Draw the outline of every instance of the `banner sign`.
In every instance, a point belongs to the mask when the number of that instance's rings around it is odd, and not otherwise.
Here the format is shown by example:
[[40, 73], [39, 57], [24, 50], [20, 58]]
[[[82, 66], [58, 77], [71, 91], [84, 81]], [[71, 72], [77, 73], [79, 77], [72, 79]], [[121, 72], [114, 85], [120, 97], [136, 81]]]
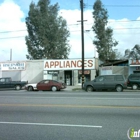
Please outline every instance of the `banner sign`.
[[[80, 59], [75, 59], [77, 60], [73, 59], [64, 59], [66, 60], [62, 59], [57, 59], [59, 60], [44, 60], [44, 70], [71, 70], [78, 69], [82, 69], [82, 60]], [[95, 69], [95, 59], [84, 59], [84, 69]]]
[[[84, 70], [84, 74], [90, 74], [90, 70]], [[82, 70], [79, 70], [79, 74], [82, 74]]]
[[15, 70], [25, 70], [25, 62], [7, 62], [5, 63], [1, 63], [1, 69], [2, 71]]
[[136, 60], [130, 59], [129, 61], [129, 65], [132, 66], [140, 66], [140, 60]]

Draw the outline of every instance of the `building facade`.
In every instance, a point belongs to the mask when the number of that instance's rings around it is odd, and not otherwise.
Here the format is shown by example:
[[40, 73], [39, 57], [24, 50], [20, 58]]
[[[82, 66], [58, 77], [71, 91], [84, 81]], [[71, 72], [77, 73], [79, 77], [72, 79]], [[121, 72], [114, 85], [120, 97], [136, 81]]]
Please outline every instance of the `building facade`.
[[[76, 85], [81, 84], [82, 80], [81, 77], [82, 73], [81, 68], [82, 70], [82, 60], [80, 59], [60, 59], [56, 60], [52, 59], [54, 60], [39, 60], [19, 61], [12, 61], [0, 62], [0, 77], [11, 77], [13, 81], [14, 80], [28, 81], [30, 83], [36, 83], [44, 79], [52, 79], [66, 83], [68, 85]], [[96, 71], [98, 68], [98, 60], [94, 58], [89, 58], [84, 60], [84, 69], [85, 81], [88, 81], [94, 79], [96, 75]]]
[[129, 74], [136, 73], [140, 73], [140, 60], [138, 60], [130, 59], [129, 62]]
[[[82, 80], [82, 70], [81, 72], [82, 66], [82, 60], [80, 59], [67, 59], [63, 60], [57, 59], [59, 60], [44, 60], [44, 79], [52, 79], [66, 83], [68, 85], [76, 85], [81, 84]], [[84, 62], [84, 71], [85, 81], [90, 81], [90, 80], [95, 78], [96, 72], [96, 60], [92, 58], [90, 59], [85, 59]]]

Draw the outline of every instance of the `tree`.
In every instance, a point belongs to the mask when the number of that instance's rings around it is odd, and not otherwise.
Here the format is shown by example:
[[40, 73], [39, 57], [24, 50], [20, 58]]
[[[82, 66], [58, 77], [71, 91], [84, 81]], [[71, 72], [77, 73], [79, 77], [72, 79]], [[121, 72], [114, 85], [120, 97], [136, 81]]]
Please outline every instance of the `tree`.
[[117, 50], [119, 49], [115, 49], [114, 51], [116, 58], [115, 56], [115, 60], [119, 60], [123, 58], [123, 57], [122, 53]]
[[60, 16], [58, 14], [59, 7], [57, 3], [53, 5], [50, 5], [50, 1], [48, 0], [39, 0], [39, 1], [37, 4], [37, 5], [33, 2], [32, 1], [29, 8], [28, 17], [26, 17], [26, 24], [28, 31], [28, 36], [25, 37], [27, 47], [28, 51], [28, 55], [26, 55], [27, 59], [33, 60], [34, 59], [45, 59], [43, 58], [52, 59], [67, 59], [70, 51], [70, 47], [68, 43], [68, 38], [70, 34], [67, 28], [67, 25], [66, 20], [65, 20]]
[[118, 42], [114, 40], [112, 36], [113, 36], [113, 30], [109, 27], [107, 27], [108, 19], [108, 13], [106, 9], [104, 7], [101, 1], [102, 0], [96, 0], [93, 6], [93, 10], [94, 10], [93, 12], [94, 24], [92, 28], [96, 35], [95, 38], [95, 40], [93, 40], [93, 44], [96, 45], [97, 51], [99, 55], [99, 59], [102, 61], [104, 61], [108, 59], [115, 59], [116, 57], [115, 50], [114, 52], [113, 47], [115, 47], [118, 43]]

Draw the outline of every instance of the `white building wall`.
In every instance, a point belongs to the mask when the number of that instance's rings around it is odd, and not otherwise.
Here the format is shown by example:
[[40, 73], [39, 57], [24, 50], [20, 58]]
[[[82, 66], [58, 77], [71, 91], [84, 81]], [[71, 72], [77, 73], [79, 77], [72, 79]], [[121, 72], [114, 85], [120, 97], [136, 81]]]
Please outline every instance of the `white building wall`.
[[113, 68], [112, 72], [114, 72], [111, 74], [121, 74], [125, 76], [125, 78], [127, 78], [129, 73], [128, 68], [128, 66], [115, 66], [111, 67]]
[[21, 74], [21, 80], [24, 81], [28, 81], [28, 83], [35, 83], [40, 81], [43, 80], [43, 69], [44, 61], [42, 60], [33, 60], [31, 61], [25, 61], [26, 63], [26, 67], [25, 71], [22, 71]]
[[74, 78], [73, 76], [74, 79], [72, 80], [74, 81], [74, 85], [78, 85], [78, 70], [74, 70], [73, 73]]
[[0, 65], [0, 79], [2, 76], [1, 66], [1, 62]]
[[102, 75], [106, 75], [117, 74], [121, 74], [125, 76], [126, 79], [128, 76], [128, 72], [129, 74], [128, 70], [128, 66], [103, 66], [105, 67], [100, 67], [99, 70], [100, 71], [99, 74]]
[[99, 70], [99, 75], [109, 75], [113, 74], [112, 70], [113, 72], [112, 67], [113, 66], [103, 66], [105, 67], [100, 67]]
[[96, 74], [96, 70], [91, 70], [91, 80], [95, 79]]

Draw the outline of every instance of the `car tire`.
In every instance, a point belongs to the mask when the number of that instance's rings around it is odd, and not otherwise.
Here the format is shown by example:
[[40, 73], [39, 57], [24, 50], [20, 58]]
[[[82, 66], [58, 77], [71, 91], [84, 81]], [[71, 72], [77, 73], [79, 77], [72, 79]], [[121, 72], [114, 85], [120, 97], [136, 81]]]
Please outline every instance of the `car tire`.
[[20, 90], [21, 88], [21, 86], [20, 85], [16, 85], [15, 88], [16, 90]]
[[51, 90], [53, 91], [57, 91], [57, 87], [56, 86], [52, 86]]
[[138, 85], [137, 84], [133, 84], [132, 87], [133, 90], [137, 90], [138, 89]]
[[118, 92], [122, 92], [123, 91], [123, 87], [121, 85], [117, 85], [116, 88], [117, 93]]
[[31, 86], [29, 86], [28, 89], [28, 91], [33, 91], [33, 87]]
[[93, 91], [93, 87], [91, 86], [87, 86], [86, 91], [88, 92], [92, 92]]

